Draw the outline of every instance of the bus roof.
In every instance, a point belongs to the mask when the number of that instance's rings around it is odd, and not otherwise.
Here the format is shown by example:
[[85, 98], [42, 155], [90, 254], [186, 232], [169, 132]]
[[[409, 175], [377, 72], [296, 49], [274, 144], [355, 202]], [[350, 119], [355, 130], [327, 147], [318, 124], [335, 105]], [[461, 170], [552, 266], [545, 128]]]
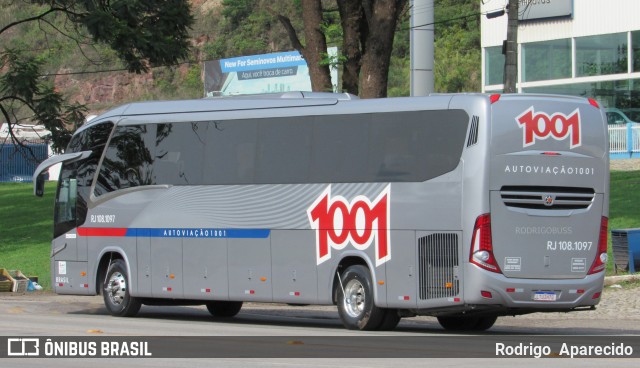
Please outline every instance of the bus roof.
[[243, 110], [311, 106], [333, 105], [340, 101], [344, 101], [358, 99], [358, 97], [347, 93], [299, 92], [288, 92], [282, 93], [251, 95], [244, 95], [185, 100], [147, 101], [129, 103], [110, 110], [91, 120], [91, 122], [103, 120], [105, 118], [116, 116], [127, 116], [195, 112], [207, 112]]
[[[115, 108], [104, 113], [83, 125], [77, 132], [108, 119], [123, 117], [132, 117], [150, 115], [158, 115], [217, 112], [230, 113], [237, 111], [296, 108], [301, 107], [342, 106], [345, 110], [349, 110], [348, 106], [360, 112], [366, 111], [375, 112], [397, 110], [414, 110], [424, 108], [448, 108], [449, 104], [453, 98], [466, 98], [473, 100], [484, 99], [488, 101], [490, 94], [473, 93], [463, 94], [434, 94], [424, 97], [408, 97], [360, 100], [357, 96], [346, 93], [298, 92], [251, 95], [244, 95], [185, 100], [149, 101], [129, 103]], [[560, 99], [586, 102], [585, 98], [559, 95], [521, 94], [501, 95], [502, 100], [527, 98], [533, 100], [540, 99]]]

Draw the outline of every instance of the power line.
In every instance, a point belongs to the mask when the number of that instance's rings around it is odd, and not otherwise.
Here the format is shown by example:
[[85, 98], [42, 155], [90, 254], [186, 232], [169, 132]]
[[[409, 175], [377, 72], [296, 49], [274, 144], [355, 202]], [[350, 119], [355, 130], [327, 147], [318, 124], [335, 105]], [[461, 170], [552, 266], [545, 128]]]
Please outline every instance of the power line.
[[[65, 76], [70, 75], [98, 74], [101, 73], [113, 72], [130, 71], [126, 68], [117, 68], [115, 69], [110, 69], [87, 71], [72, 72], [56, 73], [49, 73], [40, 75], [40, 77]], [[188, 61], [179, 63], [171, 64], [158, 65], [150, 67], [149, 69], [154, 69], [164, 67], [168, 67], [181, 65], [186, 64], [194, 64], [202, 62], [202, 60], [196, 60], [194, 61]]]
[[479, 12], [457, 17], [444, 20], [436, 21], [429, 23], [402, 28], [399, 30], [405, 30], [422, 27], [426, 26], [431, 25], [446, 23], [453, 21], [458, 20], [469, 18], [477, 16], [485, 15], [492, 12], [500, 10], [501, 8], [497, 9], [496, 9], [484, 12]]

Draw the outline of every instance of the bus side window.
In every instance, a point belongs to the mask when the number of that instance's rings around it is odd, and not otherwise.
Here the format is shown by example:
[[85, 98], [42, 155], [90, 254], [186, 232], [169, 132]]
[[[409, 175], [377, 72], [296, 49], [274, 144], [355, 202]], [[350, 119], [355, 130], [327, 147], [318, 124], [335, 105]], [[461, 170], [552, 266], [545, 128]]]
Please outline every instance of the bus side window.
[[122, 126], [117, 128], [106, 150], [94, 191], [96, 196], [122, 189], [154, 184], [153, 170], [155, 138], [155, 125], [140, 125]]

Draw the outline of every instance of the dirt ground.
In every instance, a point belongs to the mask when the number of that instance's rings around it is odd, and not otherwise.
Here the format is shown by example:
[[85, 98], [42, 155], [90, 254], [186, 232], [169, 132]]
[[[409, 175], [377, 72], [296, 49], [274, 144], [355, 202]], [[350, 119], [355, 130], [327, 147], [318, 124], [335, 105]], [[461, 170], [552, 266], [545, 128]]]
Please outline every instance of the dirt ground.
[[613, 171], [629, 171], [640, 170], [640, 159], [616, 159], [610, 161], [610, 169]]

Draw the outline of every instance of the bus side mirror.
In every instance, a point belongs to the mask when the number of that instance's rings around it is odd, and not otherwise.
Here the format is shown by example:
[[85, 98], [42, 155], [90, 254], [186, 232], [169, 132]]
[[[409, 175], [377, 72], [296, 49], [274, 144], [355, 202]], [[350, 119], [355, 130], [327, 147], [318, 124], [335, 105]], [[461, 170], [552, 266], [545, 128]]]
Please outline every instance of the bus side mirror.
[[39, 197], [42, 197], [44, 193], [45, 173], [44, 171], [37, 176], [35, 186], [35, 195]]

